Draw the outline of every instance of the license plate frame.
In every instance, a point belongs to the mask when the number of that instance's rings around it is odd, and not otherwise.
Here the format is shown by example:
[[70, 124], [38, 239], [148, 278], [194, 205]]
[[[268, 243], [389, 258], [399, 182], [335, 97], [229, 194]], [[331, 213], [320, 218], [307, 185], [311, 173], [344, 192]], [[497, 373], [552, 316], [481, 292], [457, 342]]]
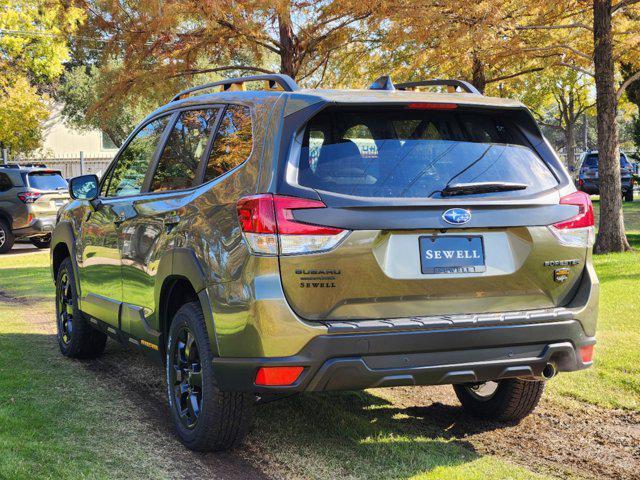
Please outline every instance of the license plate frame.
[[[418, 241], [419, 245], [420, 265], [422, 274], [458, 274], [481, 273], [486, 271], [486, 257], [484, 245], [484, 239], [482, 235], [464, 235], [428, 236], [419, 236]], [[450, 248], [442, 248], [446, 245]], [[430, 250], [431, 255], [427, 254]]]

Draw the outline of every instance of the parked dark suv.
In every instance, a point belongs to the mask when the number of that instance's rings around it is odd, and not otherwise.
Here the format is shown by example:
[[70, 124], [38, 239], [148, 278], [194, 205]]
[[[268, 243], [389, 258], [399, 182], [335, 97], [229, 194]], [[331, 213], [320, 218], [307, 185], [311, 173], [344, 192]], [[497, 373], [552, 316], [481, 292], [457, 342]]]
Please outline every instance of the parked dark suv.
[[[366, 90], [304, 90], [287, 76], [271, 75], [227, 80], [187, 90], [146, 118], [127, 140], [102, 179], [86, 175], [70, 180], [72, 202], [61, 211], [51, 244], [59, 346], [65, 356], [87, 358], [101, 354], [108, 336], [164, 362], [170, 411], [180, 439], [192, 450], [226, 449], [238, 444], [249, 427], [255, 403], [304, 391], [352, 390], [403, 385], [452, 384], [464, 408], [480, 417], [517, 421], [534, 410], [547, 380], [560, 371], [573, 371], [591, 366], [598, 308], [598, 283], [591, 259], [595, 216], [588, 195], [578, 191], [528, 111], [520, 102], [483, 96], [463, 81], [447, 80], [395, 85], [385, 76]], [[411, 90], [436, 85], [467, 90], [461, 93], [430, 93]], [[264, 90], [240, 91], [248, 83], [265, 82]], [[191, 93], [216, 87], [222, 92], [195, 96]]]
[[[589, 152], [584, 155], [579, 172], [577, 188], [591, 195], [599, 195], [598, 152]], [[633, 201], [634, 197], [634, 177], [633, 179], [634, 170], [633, 165], [629, 162], [624, 153], [620, 153], [620, 159], [621, 179], [622, 191], [625, 201]]]
[[51, 233], [54, 227], [57, 210], [69, 200], [67, 183], [59, 171], [48, 169], [43, 165], [34, 165], [0, 164], [0, 253], [8, 252], [12, 247], [16, 239], [22, 238], [29, 239], [33, 245], [39, 248], [49, 248]]

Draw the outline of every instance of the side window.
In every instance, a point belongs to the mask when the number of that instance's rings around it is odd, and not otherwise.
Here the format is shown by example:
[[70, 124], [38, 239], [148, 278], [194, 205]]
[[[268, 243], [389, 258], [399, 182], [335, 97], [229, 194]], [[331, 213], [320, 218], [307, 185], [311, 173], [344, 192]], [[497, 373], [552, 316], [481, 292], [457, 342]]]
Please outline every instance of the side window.
[[215, 139], [214, 145], [206, 166], [204, 182], [208, 181], [220, 176], [244, 162], [250, 155], [252, 148], [252, 129], [250, 109], [242, 106], [230, 105], [227, 109], [222, 120]]
[[168, 138], [167, 142], [161, 155], [151, 183], [150, 191], [178, 190], [191, 187], [197, 174], [199, 163], [214, 128], [219, 109], [213, 107], [212, 109], [194, 110], [183, 111], [180, 115]]
[[5, 173], [0, 173], [0, 192], [4, 192], [9, 190], [14, 187], [13, 186], [12, 182], [8, 176], [9, 175], [3, 174]]
[[320, 130], [311, 130], [309, 133], [309, 164], [312, 171], [315, 172], [322, 147], [325, 139], [324, 132]]
[[137, 194], [141, 191], [145, 178], [156, 148], [170, 117], [164, 116], [149, 123], [137, 133], [120, 154], [116, 164], [111, 173], [108, 185], [107, 197], [118, 197]]

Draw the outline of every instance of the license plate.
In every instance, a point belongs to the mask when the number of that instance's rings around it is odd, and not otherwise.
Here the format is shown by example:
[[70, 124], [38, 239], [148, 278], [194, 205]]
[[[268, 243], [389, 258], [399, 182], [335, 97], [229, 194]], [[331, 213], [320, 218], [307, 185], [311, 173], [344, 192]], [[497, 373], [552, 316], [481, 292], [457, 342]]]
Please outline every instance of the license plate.
[[477, 273], [486, 271], [483, 243], [483, 238], [479, 236], [421, 236], [419, 240], [421, 270], [423, 274], [470, 273]]
[[65, 205], [65, 200], [61, 199], [57, 200], [54, 200], [54, 204], [56, 207], [60, 207], [64, 205]]

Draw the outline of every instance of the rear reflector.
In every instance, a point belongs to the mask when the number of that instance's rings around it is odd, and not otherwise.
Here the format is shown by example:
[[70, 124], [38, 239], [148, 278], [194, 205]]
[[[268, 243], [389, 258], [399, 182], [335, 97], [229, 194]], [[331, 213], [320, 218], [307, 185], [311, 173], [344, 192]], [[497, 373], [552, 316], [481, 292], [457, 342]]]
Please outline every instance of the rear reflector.
[[418, 103], [411, 103], [407, 104], [406, 109], [424, 110], [450, 110], [457, 109], [459, 105], [452, 103], [439, 103], [423, 102]]
[[293, 210], [326, 208], [325, 204], [319, 200], [315, 200], [269, 194], [262, 194], [243, 198], [238, 201], [237, 210], [240, 225], [245, 239], [252, 253], [263, 255], [288, 255], [295, 254], [316, 253], [332, 249], [347, 235], [348, 231], [332, 227], [310, 224], [298, 221], [293, 216]]
[[560, 204], [567, 205], [573, 205], [578, 207], [578, 213], [573, 217], [564, 221], [555, 224], [550, 227], [552, 232], [557, 237], [561, 244], [566, 246], [583, 247], [589, 247], [593, 245], [595, 239], [594, 214], [593, 206], [589, 195], [584, 192], [577, 191], [560, 198]]
[[261, 367], [256, 374], [255, 383], [256, 385], [265, 386], [286, 386], [294, 384], [298, 379], [304, 368], [300, 366], [287, 366], [285, 367]]
[[582, 362], [583, 363], [588, 363], [592, 362], [593, 358], [594, 349], [594, 345], [587, 345], [589, 346], [584, 346], [580, 347], [580, 354]]

